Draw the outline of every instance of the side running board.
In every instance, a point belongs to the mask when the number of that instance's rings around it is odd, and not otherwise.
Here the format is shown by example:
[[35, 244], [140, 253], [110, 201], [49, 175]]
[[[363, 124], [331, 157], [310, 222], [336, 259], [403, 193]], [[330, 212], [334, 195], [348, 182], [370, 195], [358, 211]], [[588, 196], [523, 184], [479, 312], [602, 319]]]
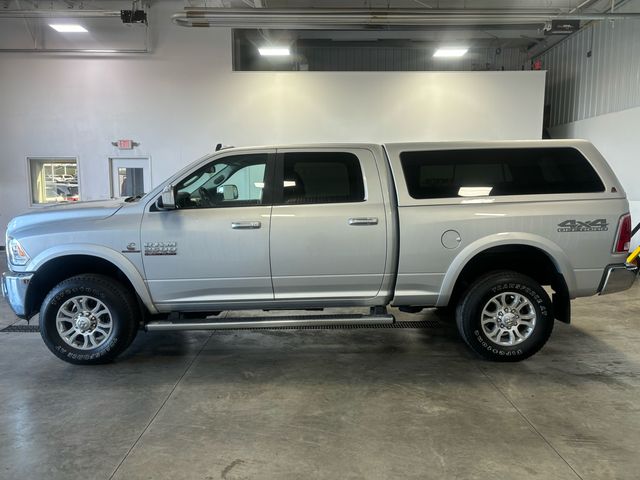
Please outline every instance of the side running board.
[[153, 321], [146, 324], [145, 328], [149, 331], [203, 330], [230, 330], [307, 327], [311, 326], [322, 327], [358, 327], [393, 325], [395, 320], [392, 314], [383, 314], [365, 315], [355, 314], [308, 316], [279, 316], [257, 317], [242, 317], [225, 320], [212, 321], [205, 319], [185, 322], [181, 321]]

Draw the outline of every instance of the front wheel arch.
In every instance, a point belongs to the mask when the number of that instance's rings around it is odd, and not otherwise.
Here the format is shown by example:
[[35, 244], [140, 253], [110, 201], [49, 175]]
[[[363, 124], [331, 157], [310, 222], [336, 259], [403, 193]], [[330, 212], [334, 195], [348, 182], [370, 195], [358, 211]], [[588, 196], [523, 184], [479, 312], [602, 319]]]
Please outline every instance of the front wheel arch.
[[25, 308], [26, 318], [31, 318], [39, 312], [43, 302], [49, 292], [62, 281], [77, 275], [86, 274], [97, 274], [109, 277], [119, 282], [127, 289], [135, 294], [142, 314], [148, 313], [148, 306], [144, 304], [128, 276], [116, 265], [110, 261], [98, 256], [74, 254], [60, 256], [50, 259], [39, 267], [30, 281], [25, 300]]

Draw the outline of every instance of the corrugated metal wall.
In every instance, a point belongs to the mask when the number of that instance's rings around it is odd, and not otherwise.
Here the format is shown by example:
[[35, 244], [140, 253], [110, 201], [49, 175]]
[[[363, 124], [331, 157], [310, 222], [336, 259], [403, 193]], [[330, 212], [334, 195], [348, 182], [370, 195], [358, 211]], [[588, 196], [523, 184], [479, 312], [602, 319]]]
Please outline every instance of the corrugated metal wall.
[[550, 126], [559, 125], [629, 108], [640, 106], [640, 20], [635, 20], [612, 21], [595, 22], [556, 45], [539, 57], [542, 62], [542, 68], [548, 71], [547, 78], [546, 102], [550, 107]]
[[326, 46], [306, 46], [299, 48], [298, 53], [308, 61], [308, 70], [317, 71], [424, 71], [485, 70], [513, 70], [530, 69], [530, 60], [525, 52], [518, 48], [504, 48], [497, 54], [495, 48], [472, 49], [469, 53], [460, 59], [443, 59], [433, 58], [433, 49], [384, 46]]

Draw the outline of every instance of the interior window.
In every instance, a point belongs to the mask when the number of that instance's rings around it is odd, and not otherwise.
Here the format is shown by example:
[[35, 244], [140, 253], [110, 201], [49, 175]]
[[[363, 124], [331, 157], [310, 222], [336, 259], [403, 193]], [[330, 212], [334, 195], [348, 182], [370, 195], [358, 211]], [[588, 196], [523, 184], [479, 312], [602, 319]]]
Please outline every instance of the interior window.
[[31, 187], [31, 202], [33, 205], [40, 204], [79, 201], [79, 195], [77, 169], [77, 159], [55, 158], [29, 158], [29, 168]]
[[335, 203], [364, 201], [364, 182], [359, 160], [355, 154], [340, 152], [297, 152], [284, 154], [283, 201], [286, 204]]
[[262, 204], [267, 160], [267, 154], [251, 154], [225, 157], [219, 160], [211, 162], [183, 179], [176, 185], [176, 204], [178, 208], [186, 209], [191, 208], [204, 208], [258, 205]]

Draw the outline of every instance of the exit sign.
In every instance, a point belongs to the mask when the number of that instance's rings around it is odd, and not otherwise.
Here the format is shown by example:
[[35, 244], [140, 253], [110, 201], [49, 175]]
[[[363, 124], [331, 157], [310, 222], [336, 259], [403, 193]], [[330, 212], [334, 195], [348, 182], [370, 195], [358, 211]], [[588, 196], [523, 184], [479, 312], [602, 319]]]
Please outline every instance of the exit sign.
[[133, 149], [133, 141], [129, 139], [120, 139], [122, 140], [117, 140], [116, 145], [118, 149], [123, 150], [129, 150]]

